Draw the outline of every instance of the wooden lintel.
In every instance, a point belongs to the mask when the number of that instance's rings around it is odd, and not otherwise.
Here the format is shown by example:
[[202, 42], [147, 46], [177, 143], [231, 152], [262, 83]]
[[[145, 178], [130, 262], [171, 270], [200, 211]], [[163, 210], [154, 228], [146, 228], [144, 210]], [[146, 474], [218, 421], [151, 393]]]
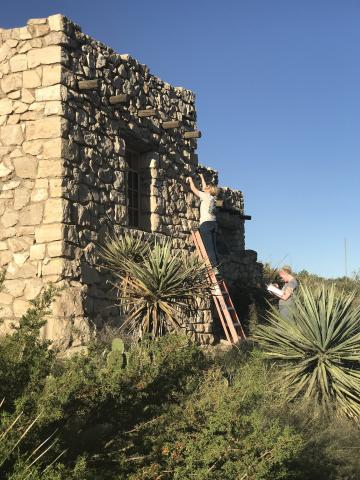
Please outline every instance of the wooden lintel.
[[127, 103], [128, 99], [128, 95], [126, 94], [120, 94], [118, 95], [109, 97], [109, 102], [111, 105]]
[[98, 88], [98, 79], [93, 79], [95, 80], [88, 80], [80, 81], [78, 82], [78, 86], [79, 90], [94, 90]]
[[138, 110], [138, 116], [141, 117], [147, 117], [156, 115], [156, 110], [154, 109], [146, 109], [142, 110]]
[[184, 133], [183, 136], [185, 139], [200, 138], [201, 138], [201, 131], [188, 131]]
[[167, 121], [162, 123], [162, 127], [165, 129], [169, 129], [178, 128], [180, 125], [180, 121], [176, 120], [177, 121], [173, 120], [175, 121]]

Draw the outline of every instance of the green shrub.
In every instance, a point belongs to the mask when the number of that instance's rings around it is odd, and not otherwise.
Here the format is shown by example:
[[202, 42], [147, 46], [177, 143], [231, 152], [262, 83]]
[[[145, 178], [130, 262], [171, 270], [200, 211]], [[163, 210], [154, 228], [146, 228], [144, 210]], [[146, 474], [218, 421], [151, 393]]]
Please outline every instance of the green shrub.
[[[183, 336], [168, 335], [152, 340], [146, 337], [140, 342], [124, 345], [120, 338], [93, 343], [88, 346], [88, 351], [60, 361], [37, 336], [51, 299], [43, 297], [36, 301], [31, 312], [24, 317], [13, 335], [0, 342], [0, 361], [5, 381], [2, 392], [8, 394], [1, 413], [0, 437], [21, 413], [21, 417], [0, 445], [0, 478], [7, 480], [25, 480], [28, 475], [36, 480], [100, 480], [191, 479], [227, 480], [238, 478], [253, 480], [320, 478], [336, 480], [355, 479], [359, 469], [358, 463], [351, 455], [351, 444], [359, 439], [358, 430], [348, 424], [331, 428], [329, 421], [311, 420], [306, 409], [300, 414], [295, 403], [287, 403], [274, 381], [274, 370], [268, 368], [262, 354], [250, 349], [225, 352], [213, 350], [208, 354]], [[18, 443], [23, 431], [36, 419], [27, 433]], [[28, 469], [36, 454], [45, 453]], [[6, 373], [6, 364], [20, 375]], [[339, 444], [345, 449], [342, 460]]]

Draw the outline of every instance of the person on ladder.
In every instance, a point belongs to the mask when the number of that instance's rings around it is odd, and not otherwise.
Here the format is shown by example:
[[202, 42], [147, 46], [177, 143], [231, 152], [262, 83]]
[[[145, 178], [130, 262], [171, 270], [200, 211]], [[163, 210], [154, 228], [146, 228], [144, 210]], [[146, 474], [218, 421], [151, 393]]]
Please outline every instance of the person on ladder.
[[201, 172], [200, 174], [202, 190], [197, 189], [191, 176], [187, 178], [191, 190], [196, 196], [200, 198], [200, 221], [199, 230], [205, 247], [211, 264], [216, 275], [219, 275], [218, 265], [219, 263], [216, 244], [217, 225], [216, 220], [216, 200], [219, 190], [215, 185], [206, 183], [204, 176]]

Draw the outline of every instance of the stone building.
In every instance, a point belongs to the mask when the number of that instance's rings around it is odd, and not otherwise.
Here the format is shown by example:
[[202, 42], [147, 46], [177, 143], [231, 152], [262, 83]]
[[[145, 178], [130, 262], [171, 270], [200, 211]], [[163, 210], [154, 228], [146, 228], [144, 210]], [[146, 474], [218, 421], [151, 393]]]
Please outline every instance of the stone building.
[[[114, 307], [104, 274], [96, 267], [97, 247], [111, 227], [131, 228], [173, 237], [177, 248], [190, 248], [189, 235], [198, 225], [199, 213], [198, 203], [185, 181], [186, 176], [194, 174], [199, 167], [196, 149], [200, 134], [197, 130], [194, 95], [191, 91], [171, 85], [150, 74], [149, 69], [128, 55], [122, 55], [81, 32], [80, 28], [62, 15], [54, 15], [47, 18], [29, 20], [26, 27], [0, 30], [0, 263], [6, 273], [4, 289], [0, 294], [1, 316], [5, 321], [2, 330], [24, 313], [30, 299], [34, 298], [47, 282], [61, 282], [67, 286], [53, 307], [53, 313], [44, 333], [48, 337], [57, 339], [64, 348], [75, 347], [87, 338], [92, 327], [118, 321], [118, 310]], [[219, 240], [224, 272], [234, 288], [239, 281], [254, 286], [261, 271], [254, 252], [245, 250], [243, 193], [225, 188], [220, 191], [226, 207], [219, 211], [220, 236]], [[211, 312], [206, 304], [196, 320], [201, 341], [206, 344], [213, 341]], [[217, 181], [217, 174], [214, 170], [202, 168], [208, 180]]]

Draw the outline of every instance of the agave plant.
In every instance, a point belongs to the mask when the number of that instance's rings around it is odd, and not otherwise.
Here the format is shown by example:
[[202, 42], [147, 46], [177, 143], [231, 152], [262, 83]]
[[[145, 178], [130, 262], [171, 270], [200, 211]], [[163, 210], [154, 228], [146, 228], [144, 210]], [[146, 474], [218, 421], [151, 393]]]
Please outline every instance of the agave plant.
[[[185, 253], [173, 250], [171, 239], [163, 241], [156, 241], [154, 245], [143, 244], [143, 251], [137, 250], [137, 256], [130, 249], [128, 256], [122, 247], [123, 243], [130, 244], [131, 240], [123, 240], [119, 247], [114, 244], [111, 245], [111, 251], [116, 252], [121, 251], [121, 255], [115, 254], [111, 258], [111, 269], [117, 278], [116, 286], [120, 303], [127, 315], [123, 328], [133, 334], [159, 336], [172, 331], [179, 331], [184, 325], [184, 318], [195, 308], [198, 299], [205, 296], [209, 291], [206, 273], [206, 266], [193, 254]], [[102, 251], [110, 251], [109, 247], [105, 245]]]
[[267, 356], [278, 361], [280, 367], [281, 385], [287, 390], [289, 398], [301, 396], [313, 401], [314, 405], [321, 405], [327, 413], [334, 408], [339, 415], [344, 414], [351, 417], [360, 417], [360, 307], [353, 304], [355, 293], [336, 292], [335, 286], [323, 286], [314, 291], [303, 285], [294, 303], [294, 321], [282, 317], [277, 309], [271, 307], [268, 313], [268, 324], [258, 327], [255, 338], [263, 348]]

